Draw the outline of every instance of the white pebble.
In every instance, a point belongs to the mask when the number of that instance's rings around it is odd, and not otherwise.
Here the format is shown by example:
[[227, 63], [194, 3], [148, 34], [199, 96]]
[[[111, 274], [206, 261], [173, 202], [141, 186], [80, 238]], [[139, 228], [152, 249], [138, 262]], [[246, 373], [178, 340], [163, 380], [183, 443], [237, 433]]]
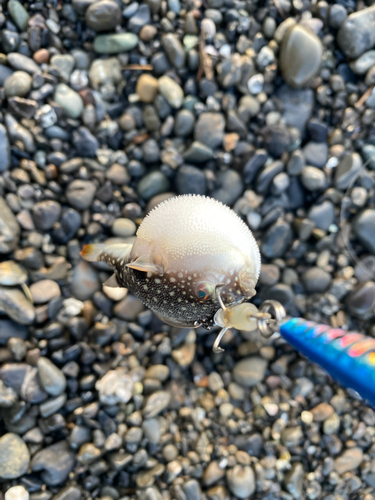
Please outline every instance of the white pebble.
[[5, 494], [5, 500], [29, 500], [29, 494], [26, 489], [22, 486], [14, 486], [9, 489]]

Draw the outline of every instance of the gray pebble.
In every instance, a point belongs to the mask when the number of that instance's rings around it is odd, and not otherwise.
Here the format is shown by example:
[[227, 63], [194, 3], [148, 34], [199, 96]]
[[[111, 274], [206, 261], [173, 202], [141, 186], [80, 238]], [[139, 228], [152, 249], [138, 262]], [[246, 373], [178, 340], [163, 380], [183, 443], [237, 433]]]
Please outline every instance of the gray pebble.
[[198, 141], [193, 141], [188, 149], [184, 153], [184, 158], [187, 162], [198, 163], [203, 163], [213, 158], [214, 154], [213, 155], [213, 150], [204, 144]]
[[54, 398], [49, 399], [45, 402], [41, 403], [39, 407], [41, 415], [44, 419], [54, 414], [60, 410], [65, 404], [67, 400], [67, 394], [63, 394], [59, 396]]
[[138, 192], [141, 197], [146, 201], [150, 199], [154, 196], [164, 192], [169, 191], [170, 183], [166, 176], [160, 171], [155, 171], [148, 174], [146, 174], [138, 184]]
[[199, 117], [195, 127], [195, 132], [194, 134], [195, 140], [202, 142], [211, 148], [217, 147], [221, 145], [224, 136], [225, 120], [222, 114], [218, 113], [202, 113]]
[[63, 80], [68, 82], [75, 65], [75, 60], [73, 56], [68, 54], [56, 54], [50, 59], [50, 64], [58, 69], [59, 73]]
[[184, 92], [180, 85], [174, 80], [168, 76], [165, 75], [158, 79], [159, 91], [161, 94], [169, 104], [171, 106], [176, 109], [179, 109], [182, 105], [184, 97]]
[[286, 222], [282, 220], [279, 220], [269, 228], [264, 236], [263, 241], [261, 246], [261, 250], [262, 254], [268, 258], [275, 258], [283, 256], [289, 247], [292, 239], [292, 231], [290, 225]]
[[85, 19], [88, 26], [98, 32], [105, 31], [111, 31], [115, 29], [117, 25], [121, 25], [122, 16], [121, 9], [117, 2], [113, 0], [100, 0], [91, 4], [86, 11], [85, 15]]
[[146, 404], [143, 410], [143, 414], [145, 418], [153, 418], [160, 414], [164, 410], [168, 407], [171, 399], [171, 394], [166, 391], [159, 391], [148, 397]]
[[320, 190], [324, 188], [327, 182], [325, 172], [318, 168], [311, 166], [305, 166], [301, 174], [301, 181], [304, 187], [310, 191], [315, 191]]
[[243, 191], [243, 182], [241, 177], [239, 173], [231, 169], [229, 169], [218, 173], [217, 180], [218, 187], [210, 193], [212, 198], [214, 198], [223, 203], [227, 205], [231, 205], [239, 198]]
[[8, 132], [10, 140], [13, 143], [19, 140], [23, 143], [24, 147], [28, 152], [32, 153], [35, 151], [35, 147], [34, 138], [30, 130], [20, 124], [11, 114], [7, 113], [5, 117], [5, 122]]
[[346, 190], [360, 170], [362, 166], [362, 159], [358, 153], [350, 153], [345, 155], [338, 165], [335, 171], [334, 184], [336, 188], [342, 190]]
[[0, 287], [0, 311], [6, 314], [17, 323], [24, 325], [28, 325], [32, 324], [35, 318], [35, 310], [33, 306], [23, 293], [18, 288]]
[[295, 127], [301, 131], [304, 131], [307, 123], [311, 116], [315, 101], [313, 91], [310, 89], [293, 89], [286, 84], [278, 89], [275, 94], [278, 99], [282, 102], [283, 108], [283, 118], [288, 126], [292, 126]]
[[88, 181], [77, 179], [70, 183], [66, 191], [66, 196], [69, 203], [72, 207], [78, 210], [84, 210], [90, 207], [93, 201], [96, 191], [96, 186], [92, 181]]
[[375, 255], [375, 234], [374, 230], [375, 224], [375, 210], [369, 208], [364, 210], [359, 214], [354, 219], [352, 227], [355, 234], [361, 243], [371, 254]]
[[163, 37], [161, 42], [168, 59], [173, 66], [178, 69], [182, 68], [185, 63], [185, 50], [178, 37], [171, 33], [169, 33]]
[[134, 321], [138, 316], [145, 309], [142, 303], [138, 298], [134, 296], [129, 294], [122, 300], [116, 304], [113, 310], [114, 314], [121, 319], [128, 321]]
[[26, 445], [18, 435], [11, 433], [5, 433], [0, 439], [0, 479], [15, 479], [25, 474], [29, 466], [30, 458], [30, 454]]
[[43, 231], [50, 230], [59, 219], [61, 214], [61, 208], [60, 204], [55, 201], [51, 200], [45, 200], [35, 204], [33, 208], [33, 220], [37, 228]]
[[334, 3], [336, 4], [331, 5], [329, 15], [329, 24], [332, 28], [337, 29], [341, 27], [341, 26], [345, 21], [348, 15], [346, 10], [344, 6], [340, 4]]
[[73, 468], [75, 461], [75, 455], [69, 448], [68, 441], [62, 440], [37, 452], [33, 457], [31, 463], [32, 470], [37, 472], [41, 471], [41, 479], [49, 486], [56, 486], [65, 482]]
[[356, 74], [361, 75], [365, 74], [375, 63], [375, 50], [370, 50], [361, 55], [361, 56], [350, 63], [350, 67], [352, 71]]
[[98, 141], [94, 135], [85, 127], [80, 127], [73, 132], [72, 140], [74, 145], [76, 149], [82, 157], [95, 157], [97, 150], [99, 146]]
[[238, 362], [236, 364], [233, 369], [233, 376], [235, 381], [239, 384], [245, 387], [251, 387], [261, 382], [264, 378], [267, 367], [267, 361], [259, 357], [254, 356], [254, 357], [245, 358]]
[[375, 44], [375, 32], [373, 28], [375, 20], [375, 6], [370, 7], [351, 14], [342, 25], [337, 35], [337, 41], [340, 48], [348, 58], [355, 59], [362, 55], [366, 51], [372, 48]]
[[300, 443], [303, 438], [303, 434], [302, 430], [300, 426], [296, 426], [298, 427], [289, 427], [284, 429], [281, 434], [281, 440], [283, 444], [289, 448], [292, 448], [296, 446]]
[[4, 90], [7, 97], [19, 96], [22, 97], [26, 96], [29, 92], [31, 88], [32, 83], [32, 79], [30, 75], [23, 71], [15, 71], [12, 75], [7, 78], [4, 83]]
[[138, 34], [142, 27], [150, 22], [151, 18], [150, 8], [148, 4], [141, 4], [137, 10], [130, 18], [128, 22], [128, 29], [133, 32]]
[[177, 113], [175, 120], [174, 127], [174, 132], [176, 136], [183, 137], [189, 136], [193, 132], [195, 119], [193, 113], [187, 109], [183, 109]]
[[188, 479], [183, 485], [183, 490], [186, 496], [186, 500], [196, 500], [200, 498], [201, 498], [201, 488], [199, 482], [195, 479]]
[[92, 64], [89, 71], [89, 77], [90, 83], [94, 89], [98, 89], [101, 85], [105, 85], [110, 84], [114, 85], [121, 81], [122, 76], [121, 71], [121, 66], [118, 58], [112, 57], [105, 59], [95, 59]]
[[[0, 149], [2, 153], [0, 157], [0, 172], [4, 172], [4, 171], [9, 169], [10, 165], [10, 146], [6, 129], [4, 125], [0, 124]], [[0, 253], [2, 253], [1, 248], [1, 240], [2, 238], [0, 229]], [[0, 208], [2, 203], [0, 200]], [[0, 217], [1, 219], [1, 214]]]
[[58, 396], [62, 394], [65, 390], [66, 386], [66, 379], [64, 375], [59, 368], [54, 365], [49, 359], [43, 357], [39, 357], [37, 364], [39, 377], [42, 385], [45, 390], [49, 394], [53, 396]]
[[176, 177], [176, 186], [178, 194], [194, 194], [205, 195], [207, 187], [206, 184], [206, 178], [204, 172], [198, 168], [190, 165], [182, 165], [178, 170]]
[[297, 462], [292, 465], [291, 470], [287, 472], [285, 476], [284, 483], [287, 490], [294, 498], [301, 498], [303, 490], [304, 470], [302, 463]]
[[252, 495], [255, 491], [256, 485], [255, 476], [253, 470], [250, 466], [245, 466], [237, 465], [232, 469], [228, 470], [227, 475], [227, 480], [228, 486], [232, 494], [241, 499], [246, 498]]
[[317, 167], [322, 168], [326, 165], [328, 158], [328, 145], [323, 142], [316, 142], [310, 141], [303, 147], [303, 153], [306, 163], [313, 166]]
[[308, 213], [309, 219], [314, 222], [315, 226], [316, 227], [323, 230], [323, 231], [327, 231], [335, 219], [335, 208], [332, 202], [327, 200], [322, 203], [312, 206]]
[[17, 52], [7, 54], [7, 60], [9, 64], [13, 69], [17, 70], [24, 71], [32, 75], [36, 74], [41, 73], [39, 66], [30, 58], [22, 54]]
[[215, 460], [209, 462], [203, 474], [203, 481], [204, 485], [208, 487], [211, 486], [216, 483], [225, 476], [225, 469], [221, 467], [220, 467], [219, 463]]
[[345, 300], [346, 307], [347, 307], [351, 314], [357, 317], [362, 318], [372, 311], [373, 311], [375, 303], [375, 283], [371, 281], [358, 285], [353, 291], [349, 293]]
[[78, 93], [71, 89], [70, 87], [63, 83], [59, 83], [56, 88], [54, 95], [54, 100], [61, 106], [68, 117], [73, 118], [78, 118], [81, 114], [83, 110], [84, 105], [82, 100]]
[[95, 292], [101, 288], [101, 284], [98, 277], [97, 273], [93, 267], [88, 263], [82, 260], [81, 259], [75, 268], [74, 267], [72, 286], [72, 295], [80, 300], [87, 300], [91, 298]]
[[304, 273], [302, 279], [304, 284], [307, 291], [313, 293], [322, 293], [327, 290], [331, 282], [331, 274], [317, 267], [313, 267]]
[[285, 81], [293, 87], [300, 88], [309, 83], [319, 70], [321, 64], [323, 52], [323, 47], [319, 38], [309, 30], [301, 25], [294, 25], [284, 35], [280, 49], [280, 68]]

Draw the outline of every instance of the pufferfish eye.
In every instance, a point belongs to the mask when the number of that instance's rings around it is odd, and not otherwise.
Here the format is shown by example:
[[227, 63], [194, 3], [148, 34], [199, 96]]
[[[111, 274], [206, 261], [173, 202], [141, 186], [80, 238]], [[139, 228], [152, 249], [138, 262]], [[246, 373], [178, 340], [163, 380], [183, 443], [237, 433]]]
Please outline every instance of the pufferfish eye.
[[205, 300], [214, 294], [215, 288], [213, 284], [207, 281], [203, 281], [205, 282], [200, 282], [195, 285], [195, 293], [198, 299], [203, 300]]

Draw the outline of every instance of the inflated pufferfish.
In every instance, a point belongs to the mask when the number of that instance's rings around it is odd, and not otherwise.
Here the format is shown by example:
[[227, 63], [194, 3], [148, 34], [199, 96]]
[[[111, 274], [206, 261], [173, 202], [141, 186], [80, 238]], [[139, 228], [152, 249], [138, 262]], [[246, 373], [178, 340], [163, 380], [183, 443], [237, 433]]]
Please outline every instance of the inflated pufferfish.
[[209, 329], [214, 323], [214, 316], [220, 308], [239, 304], [255, 295], [255, 287], [260, 273], [260, 253], [254, 237], [247, 226], [233, 210], [214, 199], [197, 195], [183, 195], [166, 200], [153, 209], [144, 219], [137, 232], [134, 244], [93, 244], [85, 245], [81, 254], [87, 261], [103, 261], [113, 268], [114, 274], [105, 284], [109, 286], [127, 288], [162, 320], [170, 325], [180, 327], [196, 327], [201, 325]]

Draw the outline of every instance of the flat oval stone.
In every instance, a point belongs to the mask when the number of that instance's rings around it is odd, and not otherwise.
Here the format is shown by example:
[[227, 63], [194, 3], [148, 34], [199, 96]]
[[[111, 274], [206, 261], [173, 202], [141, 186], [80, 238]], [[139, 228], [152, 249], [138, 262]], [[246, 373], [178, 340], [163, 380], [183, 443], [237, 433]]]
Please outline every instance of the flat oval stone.
[[281, 44], [280, 53], [280, 67], [284, 80], [291, 86], [295, 88], [305, 87], [318, 72], [321, 64], [323, 51], [320, 39], [312, 32], [300, 25], [296, 25], [291, 27], [284, 36]]
[[138, 38], [136, 34], [130, 33], [121, 33], [117, 34], [100, 35], [95, 38], [93, 46], [95, 52], [99, 54], [115, 54], [129, 51], [136, 47], [138, 43]]

